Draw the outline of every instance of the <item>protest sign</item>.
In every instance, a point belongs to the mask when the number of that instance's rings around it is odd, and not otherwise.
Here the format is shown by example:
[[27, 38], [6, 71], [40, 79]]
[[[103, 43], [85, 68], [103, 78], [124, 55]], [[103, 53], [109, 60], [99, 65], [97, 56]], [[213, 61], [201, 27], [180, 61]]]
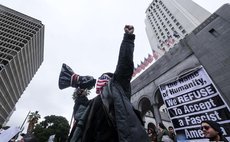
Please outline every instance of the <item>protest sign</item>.
[[3, 131], [1, 131], [0, 136], [0, 142], [8, 142], [9, 141], [16, 135], [21, 131], [19, 127], [11, 127]]
[[178, 141], [190, 141], [188, 140], [195, 141], [204, 140], [203, 138], [204, 136], [202, 130], [200, 129], [200, 125], [203, 120], [209, 120], [218, 122], [221, 126], [221, 130], [223, 131], [223, 135], [227, 138], [230, 138], [230, 110], [220, 93], [206, 72], [203, 67], [201, 67], [187, 74], [182, 77], [180, 77], [174, 81], [169, 83], [165, 83], [160, 85], [160, 91], [163, 99], [168, 111], [169, 116], [177, 134]]

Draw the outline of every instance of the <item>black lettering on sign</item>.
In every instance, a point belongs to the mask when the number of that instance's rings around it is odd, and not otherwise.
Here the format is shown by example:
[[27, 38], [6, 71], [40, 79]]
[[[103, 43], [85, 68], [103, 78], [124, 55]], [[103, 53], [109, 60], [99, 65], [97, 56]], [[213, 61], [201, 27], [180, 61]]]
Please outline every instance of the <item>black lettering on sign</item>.
[[190, 140], [201, 139], [204, 137], [203, 132], [200, 128], [199, 124], [198, 127], [192, 128], [187, 128], [179, 130], [176, 130], [177, 136], [177, 140], [182, 141]]
[[173, 98], [171, 99], [169, 99], [165, 100], [167, 106], [169, 107], [177, 105], [177, 100]]
[[170, 94], [172, 95], [178, 93], [185, 91], [186, 91], [191, 88], [198, 87], [202, 87], [207, 84], [207, 81], [202, 78], [198, 78], [198, 79], [191, 80], [187, 83], [185, 84], [181, 84], [173, 88], [170, 88], [168, 89]]
[[[173, 124], [174, 124], [174, 127], [177, 128], [191, 126], [200, 124], [203, 120], [220, 121], [228, 121], [230, 117], [230, 114], [227, 108], [226, 107], [213, 111], [211, 111], [203, 113], [199, 113], [191, 115], [186, 115], [183, 117], [175, 117], [171, 119]], [[181, 125], [182, 124], [184, 125]]]
[[[175, 128], [175, 130], [177, 134], [177, 140], [184, 141], [188, 140], [203, 139], [204, 137], [203, 131], [200, 129], [200, 125], [202, 125], [201, 124], [197, 125], [197, 127], [192, 127], [194, 128], [189, 127], [182, 129], [176, 130]], [[230, 137], [230, 123], [227, 122], [223, 124], [220, 124], [220, 122], [218, 122], [220, 125], [221, 130], [224, 137]]]
[[[168, 110], [170, 117], [171, 117], [187, 114], [197, 112], [208, 110], [212, 109], [216, 107], [223, 106], [225, 105], [223, 101], [222, 100], [219, 95], [217, 95], [211, 98], [207, 99], [206, 99], [191, 103], [178, 106], [171, 108], [168, 109]], [[179, 109], [180, 113], [178, 111]], [[171, 100], [173, 100], [172, 98]]]
[[[198, 99], [205, 97], [210, 96], [216, 93], [217, 92], [213, 85], [211, 84], [209, 85], [199, 89], [195, 90], [192, 91], [181, 95], [174, 98], [175, 99], [176, 99], [177, 104], [179, 104], [189, 102], [193, 100]], [[166, 106], [169, 107], [171, 106], [172, 102], [173, 101], [169, 101], [171, 103], [169, 104], [170, 103], [166, 103]], [[166, 99], [165, 102], [168, 102], [167, 100], [168, 100], [170, 99]]]
[[200, 138], [204, 136], [203, 133], [203, 131], [199, 129], [197, 130], [189, 130], [185, 129], [185, 135], [187, 139], [195, 139]]
[[181, 83], [183, 83], [191, 80], [199, 76], [199, 72], [197, 71], [194, 72], [190, 74], [185, 77], [179, 79], [178, 81]]

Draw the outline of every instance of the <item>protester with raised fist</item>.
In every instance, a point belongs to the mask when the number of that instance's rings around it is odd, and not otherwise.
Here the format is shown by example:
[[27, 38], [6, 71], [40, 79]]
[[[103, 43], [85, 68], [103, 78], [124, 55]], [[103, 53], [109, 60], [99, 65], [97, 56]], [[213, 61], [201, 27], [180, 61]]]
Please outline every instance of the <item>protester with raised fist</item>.
[[125, 25], [124, 30], [124, 36], [121, 44], [119, 53], [118, 62], [114, 73], [103, 73], [98, 79], [96, 85], [96, 93], [99, 95], [90, 100], [84, 114], [80, 116], [80, 119], [74, 132], [71, 139], [71, 142], [148, 142], [150, 141], [146, 132], [143, 126], [143, 123], [139, 114], [137, 110], [134, 109], [130, 101], [131, 95], [131, 87], [130, 82], [132, 77], [134, 66], [133, 62], [134, 42], [135, 37], [134, 32], [134, 27], [131, 25]]

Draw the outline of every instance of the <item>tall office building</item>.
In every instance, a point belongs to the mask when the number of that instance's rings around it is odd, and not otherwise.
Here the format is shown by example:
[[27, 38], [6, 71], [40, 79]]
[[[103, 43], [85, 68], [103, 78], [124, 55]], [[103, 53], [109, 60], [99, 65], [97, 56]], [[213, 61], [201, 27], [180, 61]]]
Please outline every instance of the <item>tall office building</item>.
[[27, 86], [40, 66], [43, 61], [44, 55], [44, 26], [40, 21], [28, 16], [11, 9], [4, 6], [0, 5], [0, 124], [4, 124], [9, 118], [15, 109], [15, 106], [20, 97]]
[[149, 6], [146, 11], [146, 18], [145, 22], [146, 26], [146, 30], [147, 36], [151, 46], [152, 50], [159, 54], [160, 56], [162, 55], [177, 43], [178, 43], [180, 39], [182, 39], [205, 20], [207, 18], [211, 15], [208, 11], [201, 7], [191, 0], [153, 0], [151, 4]]

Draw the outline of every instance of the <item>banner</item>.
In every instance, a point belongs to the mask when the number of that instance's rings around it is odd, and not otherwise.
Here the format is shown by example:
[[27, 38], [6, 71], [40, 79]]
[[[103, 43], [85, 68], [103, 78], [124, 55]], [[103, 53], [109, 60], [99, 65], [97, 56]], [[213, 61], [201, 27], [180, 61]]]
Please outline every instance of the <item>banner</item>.
[[222, 97], [212, 81], [206, 72], [203, 67], [202, 67], [172, 82], [160, 85], [160, 91], [163, 99], [168, 111], [170, 119], [174, 126], [177, 136], [178, 141], [197, 141], [201, 140], [204, 141], [204, 136], [202, 130], [200, 129], [202, 120], [209, 120], [218, 122], [221, 126], [221, 130], [223, 131], [223, 135], [230, 141], [230, 110], [226, 103]]
[[11, 127], [3, 131], [1, 131], [0, 136], [0, 142], [6, 142], [10, 141], [13, 137], [21, 131], [19, 127]]

